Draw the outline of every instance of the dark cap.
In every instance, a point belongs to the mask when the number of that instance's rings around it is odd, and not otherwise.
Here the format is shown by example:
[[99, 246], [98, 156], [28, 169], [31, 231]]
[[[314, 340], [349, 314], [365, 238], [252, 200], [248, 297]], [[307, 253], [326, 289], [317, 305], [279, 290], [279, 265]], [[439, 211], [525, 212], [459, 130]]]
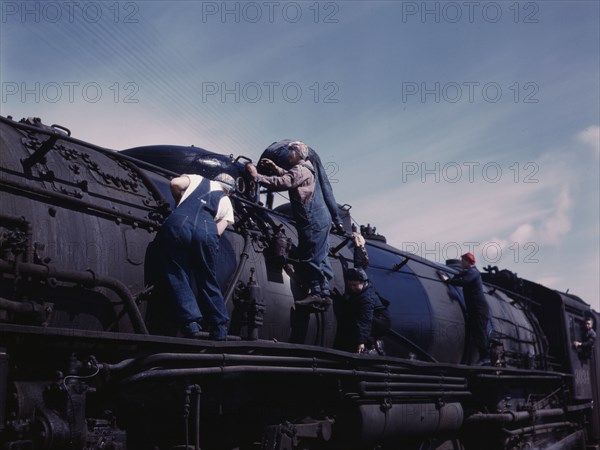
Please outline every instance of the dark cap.
[[359, 268], [351, 268], [347, 270], [345, 274], [346, 280], [351, 281], [358, 281], [363, 282], [368, 281], [368, 277], [366, 273], [363, 269]]

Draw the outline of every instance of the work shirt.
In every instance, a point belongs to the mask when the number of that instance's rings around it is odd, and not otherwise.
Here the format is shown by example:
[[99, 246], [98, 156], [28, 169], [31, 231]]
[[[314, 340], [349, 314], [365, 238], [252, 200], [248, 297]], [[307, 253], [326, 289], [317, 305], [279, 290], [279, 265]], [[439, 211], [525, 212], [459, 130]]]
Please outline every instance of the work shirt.
[[315, 187], [315, 180], [313, 167], [310, 161], [301, 161], [300, 163], [292, 167], [289, 171], [279, 168], [277, 175], [271, 176], [267, 176], [259, 174], [257, 179], [260, 184], [273, 191], [280, 191], [289, 190], [290, 201], [296, 201], [302, 204], [309, 203], [313, 198]]
[[452, 285], [463, 287], [463, 292], [466, 300], [470, 299], [476, 301], [480, 301], [485, 302], [482, 280], [479, 272], [475, 266], [474, 266], [462, 271], [446, 282]]
[[[215, 222], [219, 222], [221, 220], [225, 220], [230, 224], [234, 224], [234, 213], [231, 201], [228, 196], [223, 196], [219, 201], [217, 210], [214, 213], [214, 218]], [[197, 188], [202, 181], [204, 177], [196, 174], [184, 174], [190, 181], [190, 185], [185, 190], [178, 204], [178, 206], [182, 204], [187, 197]], [[210, 192], [223, 190], [220, 184], [214, 181], [210, 181]]]
[[[338, 206], [334, 196], [332, 187], [319, 156], [315, 150], [309, 147], [307, 161], [310, 161], [314, 169], [316, 182], [320, 186], [322, 194], [322, 200], [325, 204], [329, 212], [334, 223], [341, 223]], [[294, 140], [288, 139], [284, 139], [270, 145], [262, 154], [260, 159], [267, 158], [273, 161], [279, 166], [285, 169], [289, 169], [289, 163], [287, 159], [288, 149], [288, 145]], [[316, 196], [315, 201], [321, 201]]]

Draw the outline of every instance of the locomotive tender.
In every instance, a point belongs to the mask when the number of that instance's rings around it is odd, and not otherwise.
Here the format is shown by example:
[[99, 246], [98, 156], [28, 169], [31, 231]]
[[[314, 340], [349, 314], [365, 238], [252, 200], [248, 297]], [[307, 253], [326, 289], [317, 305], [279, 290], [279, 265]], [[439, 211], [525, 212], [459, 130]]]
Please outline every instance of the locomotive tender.
[[[575, 295], [558, 292], [495, 268], [487, 268], [484, 278], [491, 319], [494, 366], [471, 365], [472, 345], [466, 333], [463, 291], [440, 282], [436, 272], [456, 273], [452, 265], [440, 265], [388, 246], [381, 236], [365, 233], [369, 264], [367, 272], [381, 296], [388, 301], [393, 328], [385, 339], [386, 356], [358, 355], [334, 349], [336, 329], [335, 304], [296, 304], [301, 293], [293, 272], [294, 227], [284, 207], [272, 209], [257, 202], [257, 187], [245, 177], [244, 158], [214, 154], [200, 148], [160, 146], [116, 152], [71, 138], [69, 129], [32, 119], [19, 121], [0, 117], [0, 449], [7, 450], [282, 449], [541, 449], [600, 448], [599, 382], [600, 345], [589, 355], [578, 354], [570, 342], [581, 338], [585, 318], [592, 317], [596, 328], [600, 315]], [[152, 263], [157, 257], [152, 244], [156, 231], [173, 207], [168, 188], [169, 179], [179, 173], [197, 173], [212, 177], [224, 171], [237, 179], [236, 222], [222, 236], [218, 273], [231, 318], [227, 342], [183, 338], [170, 328], [169, 306]], [[352, 263], [354, 250], [347, 235], [330, 234], [335, 289], [343, 293], [343, 267]], [[348, 232], [351, 226], [348, 207], [340, 208]]]

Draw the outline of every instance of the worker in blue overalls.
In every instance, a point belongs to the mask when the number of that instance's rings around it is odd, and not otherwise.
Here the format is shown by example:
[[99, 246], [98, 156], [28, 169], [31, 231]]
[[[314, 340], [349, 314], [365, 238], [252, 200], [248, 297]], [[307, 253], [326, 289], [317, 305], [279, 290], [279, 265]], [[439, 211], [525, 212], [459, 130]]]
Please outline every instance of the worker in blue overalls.
[[234, 220], [233, 208], [231, 202], [224, 189], [228, 191], [233, 188], [233, 178], [223, 174], [220, 181], [212, 181], [199, 175], [184, 175], [174, 178], [169, 185], [177, 206], [157, 234], [162, 269], [166, 276], [169, 293], [175, 304], [175, 317], [185, 337], [196, 338], [200, 336], [202, 318], [209, 325], [209, 338], [216, 340], [225, 340], [227, 335], [227, 326], [229, 319], [222, 292], [218, 284], [216, 273], [216, 260], [219, 249], [219, 237]]
[[327, 259], [329, 246], [328, 241], [329, 233], [332, 221], [331, 216], [323, 199], [321, 189], [315, 178], [315, 171], [311, 162], [307, 160], [308, 156], [308, 146], [300, 141], [294, 141], [287, 145], [287, 155], [290, 169], [286, 170], [276, 165], [272, 160], [264, 158], [259, 161], [261, 165], [276, 175], [269, 176], [258, 174], [257, 169], [251, 164], [247, 164], [247, 170], [250, 176], [268, 189], [274, 191], [288, 190], [293, 216], [298, 234], [298, 256], [299, 264], [298, 269], [302, 278], [306, 285], [308, 296], [330, 296], [329, 280], [332, 275]]

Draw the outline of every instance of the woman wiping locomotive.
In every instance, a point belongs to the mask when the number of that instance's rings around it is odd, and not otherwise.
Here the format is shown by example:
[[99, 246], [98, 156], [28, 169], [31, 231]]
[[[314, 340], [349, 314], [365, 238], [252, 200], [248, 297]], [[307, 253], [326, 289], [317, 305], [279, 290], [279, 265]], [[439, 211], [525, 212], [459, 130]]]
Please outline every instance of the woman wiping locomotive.
[[445, 283], [457, 286], [462, 286], [467, 312], [467, 327], [471, 334], [475, 345], [479, 353], [479, 357], [478, 364], [490, 364], [489, 341], [487, 328], [489, 319], [489, 308], [483, 290], [483, 285], [481, 275], [475, 266], [475, 258], [473, 254], [469, 252], [462, 255], [461, 260], [462, 270], [452, 278], [441, 272], [438, 272], [439, 276]]
[[329, 250], [328, 240], [332, 219], [323, 197], [320, 184], [316, 182], [315, 170], [312, 164], [308, 159], [308, 146], [300, 141], [292, 141], [287, 146], [287, 161], [290, 167], [289, 171], [281, 167], [268, 158], [264, 158], [259, 161], [259, 166], [274, 174], [270, 176], [259, 174], [256, 167], [248, 162], [246, 166], [248, 173], [255, 181], [273, 191], [288, 191], [291, 205], [292, 213], [298, 234], [298, 270], [306, 286], [308, 297], [330, 296], [329, 280], [332, 276], [332, 271], [327, 259]]

